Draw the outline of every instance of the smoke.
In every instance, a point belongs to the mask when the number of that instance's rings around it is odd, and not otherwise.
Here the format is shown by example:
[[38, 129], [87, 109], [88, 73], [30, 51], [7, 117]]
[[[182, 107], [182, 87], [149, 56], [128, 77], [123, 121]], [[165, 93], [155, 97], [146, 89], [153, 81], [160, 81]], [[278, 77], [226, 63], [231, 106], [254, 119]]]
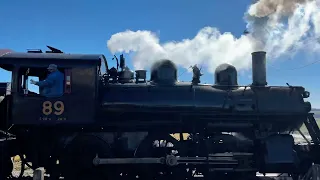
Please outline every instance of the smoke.
[[260, 0], [252, 4], [248, 9], [244, 16], [247, 23], [248, 34], [244, 34], [237, 38], [230, 33], [221, 33], [217, 28], [211, 27], [204, 27], [191, 39], [185, 39], [178, 42], [166, 42], [161, 44], [159, 38], [155, 33], [145, 30], [132, 31], [128, 30], [123, 32], [116, 33], [108, 40], [107, 45], [111, 53], [133, 53], [133, 63], [135, 69], [142, 69], [150, 67], [151, 64], [160, 59], [166, 58], [185, 68], [189, 68], [190, 65], [199, 64], [206, 66], [209, 72], [214, 72], [216, 66], [222, 63], [229, 63], [235, 66], [239, 69], [245, 69], [250, 68], [251, 60], [251, 52], [261, 50], [267, 51], [268, 59], [275, 59], [283, 55], [293, 55], [297, 52], [303, 50], [307, 50], [311, 52], [315, 52], [320, 49], [320, 21], [319, 0], [315, 1], [307, 0]]
[[[254, 50], [266, 50], [272, 53], [276, 57], [285, 53], [290, 50], [300, 49], [303, 42], [303, 38], [305, 37], [306, 33], [310, 31], [311, 25], [310, 23], [315, 24], [311, 22], [311, 17], [314, 17], [318, 11], [316, 1], [312, 0], [261, 0], [257, 1], [249, 7], [248, 11], [245, 15], [247, 23], [247, 29], [251, 32], [251, 36], [253, 37], [252, 45], [254, 46]], [[280, 41], [284, 42], [279, 44]], [[273, 52], [278, 51], [280, 52]]]
[[257, 1], [249, 7], [248, 13], [253, 16], [260, 17], [265, 17], [269, 16], [273, 14], [276, 14], [280, 16], [289, 16], [293, 14], [299, 4], [304, 4], [307, 2], [311, 2], [311, 0], [259, 0], [261, 1]]

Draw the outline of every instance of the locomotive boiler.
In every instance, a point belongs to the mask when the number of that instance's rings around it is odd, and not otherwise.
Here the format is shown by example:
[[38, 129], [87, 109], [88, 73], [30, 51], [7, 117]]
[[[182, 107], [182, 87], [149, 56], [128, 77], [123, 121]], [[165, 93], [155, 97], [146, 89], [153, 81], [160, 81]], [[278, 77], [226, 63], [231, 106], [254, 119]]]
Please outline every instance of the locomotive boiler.
[[[309, 97], [309, 92], [302, 87], [284, 86], [266, 86], [266, 81], [265, 52], [254, 52], [252, 56], [253, 67], [252, 68], [253, 81], [252, 85], [244, 86], [239, 86], [237, 82], [237, 71], [234, 66], [227, 64], [223, 64], [217, 67], [215, 73], [215, 82], [213, 85], [197, 84], [190, 82], [179, 82], [177, 78], [177, 69], [174, 63], [168, 60], [162, 60], [154, 64], [151, 70], [151, 77], [149, 82], [137, 83], [109, 84], [106, 88], [105, 92], [102, 96], [102, 111], [112, 119], [116, 119], [122, 117], [131, 121], [147, 121], [151, 119], [162, 124], [161, 121], [170, 122], [175, 122], [180, 125], [191, 123], [196, 126], [201, 124], [205, 127], [212, 128], [217, 127], [221, 130], [225, 128], [225, 131], [238, 131], [239, 127], [247, 127], [257, 125], [268, 124], [271, 132], [278, 132], [289, 131], [293, 129], [300, 128], [311, 109], [311, 104], [303, 99]], [[138, 115], [143, 113], [143, 117]]]
[[[311, 94], [302, 86], [267, 86], [266, 70], [266, 52], [252, 52], [252, 85], [238, 85], [236, 68], [228, 64], [222, 64], [216, 68], [213, 84], [201, 84], [201, 72], [195, 65], [193, 69], [193, 79], [189, 82], [182, 82], [177, 79], [178, 70], [173, 60], [159, 60], [150, 68], [150, 79], [147, 80], [147, 70], [131, 71], [125, 64], [125, 59], [122, 54], [119, 61], [116, 55], [117, 67], [109, 68], [107, 59], [102, 55], [74, 54], [66, 54], [59, 50], [48, 46], [52, 50], [44, 53], [40, 50], [33, 50], [26, 53], [14, 52], [7, 52], [0, 55], [0, 67], [12, 73], [12, 80], [6, 90], [2, 91], [3, 99], [0, 104], [2, 140], [0, 144], [3, 151], [1, 155], [1, 177], [10, 177], [12, 169], [11, 157], [20, 155], [22, 167], [27, 166], [33, 169], [44, 167], [52, 180], [62, 176], [66, 179], [129, 179], [133, 178], [146, 179], [187, 179], [201, 177], [207, 179], [217, 178], [236, 179], [240, 177], [244, 179], [255, 178], [256, 172], [266, 173], [271, 172], [282, 173], [284, 172], [297, 179], [302, 175], [315, 163], [319, 161], [318, 148], [320, 134], [311, 110], [311, 104], [305, 100]], [[63, 97], [45, 97], [27, 85], [31, 78], [38, 78], [43, 81], [47, 75], [46, 65], [56, 63], [65, 77]], [[305, 124], [312, 139], [307, 145], [296, 145], [291, 134]]]

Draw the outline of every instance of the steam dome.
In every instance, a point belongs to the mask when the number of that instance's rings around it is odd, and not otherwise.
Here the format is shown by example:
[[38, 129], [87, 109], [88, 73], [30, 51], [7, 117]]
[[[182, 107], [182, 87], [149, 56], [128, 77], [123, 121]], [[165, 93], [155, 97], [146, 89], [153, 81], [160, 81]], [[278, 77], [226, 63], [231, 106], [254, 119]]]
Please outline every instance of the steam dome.
[[177, 80], [177, 68], [175, 64], [172, 61], [168, 60], [161, 60], [157, 62], [153, 64], [153, 65], [151, 68], [151, 81], [157, 83], [171, 84], [176, 82]]
[[229, 64], [228, 64], [225, 63], [218, 66], [215, 71], [215, 85], [225, 85], [234, 86], [238, 85], [237, 80], [237, 71], [235, 67]]

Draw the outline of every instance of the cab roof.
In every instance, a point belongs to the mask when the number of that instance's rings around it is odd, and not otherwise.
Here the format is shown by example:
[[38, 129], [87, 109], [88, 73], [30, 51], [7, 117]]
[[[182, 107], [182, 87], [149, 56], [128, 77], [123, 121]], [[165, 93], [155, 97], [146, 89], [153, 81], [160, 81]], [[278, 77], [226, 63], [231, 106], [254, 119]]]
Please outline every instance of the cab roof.
[[29, 59], [38, 60], [42, 60], [40, 61], [47, 60], [73, 60], [80, 61], [78, 60], [85, 61], [100, 61], [101, 56], [104, 56], [101, 54], [74, 54], [54, 53], [35, 53], [15, 52], [9, 52], [2, 55], [0, 55], [0, 61], [4, 59], [20, 59], [31, 60]]
[[9, 69], [3, 66], [13, 65], [30, 66], [30, 65], [41, 66], [46, 66], [49, 64], [58, 64], [58, 66], [79, 65], [100, 65], [101, 63], [101, 59], [105, 58], [104, 55], [100, 54], [76, 54], [54, 53], [36, 53], [16, 52], [7, 52], [3, 53], [0, 53], [0, 66], [5, 69]]

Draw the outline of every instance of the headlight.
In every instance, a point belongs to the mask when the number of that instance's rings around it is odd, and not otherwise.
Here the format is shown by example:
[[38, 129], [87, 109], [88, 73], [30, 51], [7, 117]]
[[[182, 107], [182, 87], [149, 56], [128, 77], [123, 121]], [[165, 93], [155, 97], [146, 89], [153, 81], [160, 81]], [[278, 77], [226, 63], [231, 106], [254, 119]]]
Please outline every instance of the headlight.
[[303, 94], [303, 98], [308, 98], [310, 96], [310, 92], [306, 91], [304, 91]]

